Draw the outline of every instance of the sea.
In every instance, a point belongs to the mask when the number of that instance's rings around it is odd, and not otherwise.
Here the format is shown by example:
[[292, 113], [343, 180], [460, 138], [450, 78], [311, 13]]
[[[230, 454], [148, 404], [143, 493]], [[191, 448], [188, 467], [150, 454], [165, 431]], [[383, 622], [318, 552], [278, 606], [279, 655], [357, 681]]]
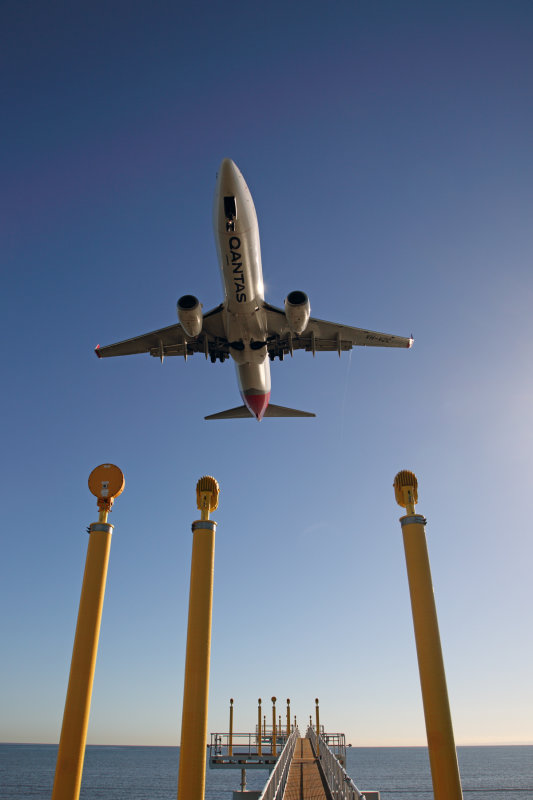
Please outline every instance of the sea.
[[[176, 797], [179, 749], [174, 747], [112, 746], [93, 746], [87, 746], [80, 799], [85, 800], [169, 800]], [[360, 790], [380, 790], [382, 800], [433, 800], [428, 754], [425, 747], [347, 748], [347, 772]], [[465, 800], [533, 800], [533, 746], [458, 746], [458, 757]], [[29, 798], [36, 800], [50, 800], [58, 745], [28, 744], [1, 744], [0, 749], [0, 799]], [[232, 790], [240, 789], [240, 770], [206, 769], [206, 800], [232, 800]], [[262, 770], [247, 770], [247, 789], [261, 789], [266, 782], [267, 772]]]

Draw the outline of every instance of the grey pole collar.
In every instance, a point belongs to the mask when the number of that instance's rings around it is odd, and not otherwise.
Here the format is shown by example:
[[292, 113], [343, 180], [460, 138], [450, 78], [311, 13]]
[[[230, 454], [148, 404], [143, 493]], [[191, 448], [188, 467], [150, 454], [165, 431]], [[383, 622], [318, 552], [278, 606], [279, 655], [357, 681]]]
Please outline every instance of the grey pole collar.
[[427, 524], [427, 520], [424, 516], [420, 515], [413, 515], [409, 516], [405, 516], [399, 519], [402, 527], [406, 525], [413, 524], [420, 524], [425, 525]]
[[106, 523], [101, 523], [91, 523], [88, 529], [88, 533], [95, 532], [112, 532], [114, 525]]
[[196, 530], [209, 530], [214, 532], [216, 528], [216, 522], [212, 520], [203, 520], [199, 521], [194, 521], [191, 527], [193, 532]]

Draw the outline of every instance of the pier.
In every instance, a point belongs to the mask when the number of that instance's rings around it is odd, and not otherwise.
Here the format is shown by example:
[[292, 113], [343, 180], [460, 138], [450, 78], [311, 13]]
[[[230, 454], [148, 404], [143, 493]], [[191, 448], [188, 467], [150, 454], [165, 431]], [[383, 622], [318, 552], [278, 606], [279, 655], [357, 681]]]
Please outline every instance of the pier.
[[[248, 733], [234, 733], [234, 700], [230, 698], [229, 733], [211, 733], [208, 758], [210, 768], [239, 769], [241, 773], [240, 791], [233, 791], [233, 800], [380, 800], [380, 791], [359, 790], [345, 770], [346, 755], [344, 734], [326, 732], [320, 722], [319, 699], [315, 698], [315, 724], [311, 715], [305, 737], [301, 737], [296, 718], [291, 725], [291, 701], [287, 698], [284, 724], [276, 706], [277, 698], [272, 696], [271, 724], [267, 725], [261, 698], [258, 702], [256, 728]], [[124, 489], [124, 475], [116, 465], [105, 463], [93, 470], [89, 478], [89, 489], [97, 498], [100, 519], [87, 528], [90, 536], [57, 761], [52, 800], [79, 800], [88, 723], [112, 528], [106, 519], [115, 499]], [[407, 512], [400, 519], [403, 535], [435, 800], [463, 800], [451, 719], [425, 533], [426, 519], [414, 510], [418, 499], [416, 475], [404, 469], [396, 475], [394, 485], [396, 501]], [[196, 484], [196, 501], [202, 518], [192, 522], [193, 538], [179, 772], [178, 777], [178, 800], [204, 800], [215, 536], [216, 522], [209, 515], [218, 507], [219, 485], [213, 477], [205, 475]], [[246, 790], [246, 772], [249, 768], [269, 771], [269, 777], [262, 791]]]
[[[296, 725], [291, 726], [289, 735], [279, 727], [257, 730], [247, 733], [212, 733], [209, 751], [209, 767], [213, 769], [241, 769], [240, 790], [233, 792], [233, 800], [379, 800], [379, 791], [359, 790], [345, 770], [346, 758], [345, 736], [341, 733], [325, 733], [322, 727], [316, 728], [310, 724], [304, 738]], [[246, 769], [268, 769], [270, 774], [262, 791], [246, 790]], [[278, 745], [277, 755], [273, 754]]]

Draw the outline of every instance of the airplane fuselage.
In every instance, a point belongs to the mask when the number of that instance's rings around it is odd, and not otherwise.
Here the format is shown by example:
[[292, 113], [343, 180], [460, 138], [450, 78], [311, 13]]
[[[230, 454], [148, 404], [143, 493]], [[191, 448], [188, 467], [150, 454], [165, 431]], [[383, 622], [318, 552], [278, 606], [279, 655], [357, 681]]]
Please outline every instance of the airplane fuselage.
[[204, 314], [199, 298], [189, 294], [181, 296], [176, 303], [179, 323], [94, 349], [99, 358], [147, 353], [163, 361], [166, 356], [185, 357], [200, 352], [213, 363], [225, 361], [230, 355], [235, 365], [239, 388], [244, 405], [208, 415], [205, 419], [232, 419], [254, 417], [259, 421], [264, 417], [314, 417], [313, 413], [270, 403], [270, 361], [302, 349], [315, 355], [319, 351], [335, 351], [339, 355], [355, 346], [410, 348], [413, 339], [340, 324], [312, 317], [309, 297], [301, 290], [288, 292], [282, 309], [265, 302], [261, 258], [259, 230], [255, 208], [249, 189], [240, 171], [232, 160], [224, 158], [217, 176], [213, 215], [215, 238], [224, 290], [224, 302]]
[[267, 320], [263, 309], [264, 293], [258, 223], [255, 208], [250, 192], [242, 175], [232, 160], [226, 158], [222, 163], [217, 178], [214, 205], [214, 232], [225, 294], [223, 322], [231, 356], [235, 362], [240, 392], [244, 403], [255, 417], [261, 419], [269, 403], [271, 386], [269, 361], [266, 342], [267, 334]]

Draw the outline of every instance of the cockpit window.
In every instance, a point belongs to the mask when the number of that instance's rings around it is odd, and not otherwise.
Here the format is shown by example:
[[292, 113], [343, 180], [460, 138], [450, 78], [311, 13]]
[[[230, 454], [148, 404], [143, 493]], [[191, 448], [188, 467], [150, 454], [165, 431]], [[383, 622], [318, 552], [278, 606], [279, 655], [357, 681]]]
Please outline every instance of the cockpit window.
[[230, 221], [237, 218], [236, 199], [234, 196], [224, 196], [224, 210], [225, 218]]

